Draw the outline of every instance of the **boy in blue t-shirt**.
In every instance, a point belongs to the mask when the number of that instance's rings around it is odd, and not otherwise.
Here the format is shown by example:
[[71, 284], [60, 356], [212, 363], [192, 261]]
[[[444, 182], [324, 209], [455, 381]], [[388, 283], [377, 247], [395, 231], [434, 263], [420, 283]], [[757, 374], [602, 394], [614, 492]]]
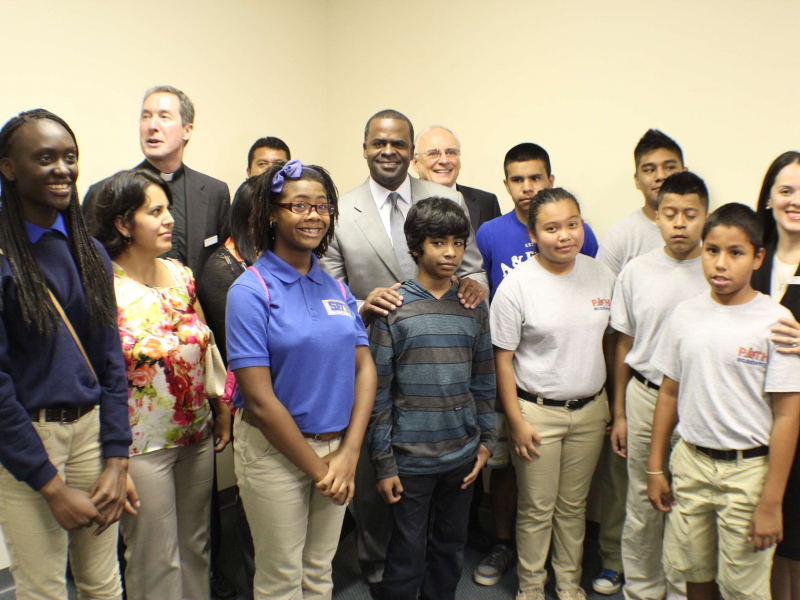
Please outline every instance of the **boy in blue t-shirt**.
[[[505, 186], [514, 204], [514, 210], [482, 225], [476, 234], [476, 242], [483, 258], [492, 298], [505, 276], [513, 269], [537, 253], [536, 245], [531, 241], [527, 223], [527, 217], [531, 199], [541, 190], [553, 187], [555, 178], [551, 171], [549, 155], [541, 146], [531, 143], [522, 143], [510, 149], [504, 158]], [[495, 529], [495, 545], [477, 568], [473, 576], [477, 584], [490, 586], [499, 582], [504, 571], [511, 566], [515, 558], [515, 549], [512, 536], [517, 508], [516, 504], [517, 490], [515, 473], [510, 461], [505, 415], [499, 411], [497, 416], [498, 450], [492, 457], [488, 466], [493, 469], [490, 481], [490, 492]], [[584, 223], [584, 243], [580, 253], [594, 258], [598, 250], [598, 242], [591, 228]]]
[[[687, 581], [687, 599], [769, 600], [773, 548], [783, 537], [783, 518], [792, 519], [797, 515], [782, 515], [782, 500], [797, 444], [800, 415], [800, 367], [797, 356], [786, 352], [772, 340], [771, 328], [782, 318], [791, 318], [789, 310], [750, 286], [752, 274], [763, 262], [764, 251], [759, 220], [750, 207], [735, 203], [724, 205], [709, 216], [703, 229], [702, 267], [711, 290], [679, 304], [671, 316], [650, 362], [664, 375], [655, 408], [650, 455], [647, 468], [649, 501], [659, 510], [668, 514], [664, 542], [664, 566], [668, 574]], [[673, 449], [669, 464], [672, 488], [665, 474], [665, 457], [676, 425], [681, 439]]]
[[[474, 481], [493, 451], [495, 443], [495, 376], [488, 310], [485, 301], [471, 311], [460, 304], [457, 285], [450, 280], [462, 261], [471, 226], [463, 210], [446, 198], [430, 198], [413, 205], [406, 218], [405, 230], [409, 251], [420, 269], [416, 279], [404, 282], [399, 292], [405, 297], [403, 305], [386, 316], [374, 317], [370, 329], [370, 347], [378, 372], [378, 391], [366, 437], [377, 474], [379, 492], [392, 509], [393, 528], [381, 589], [381, 597], [389, 600], [421, 597], [433, 600], [453, 600], [461, 574]], [[435, 511], [428, 544], [430, 509]]]

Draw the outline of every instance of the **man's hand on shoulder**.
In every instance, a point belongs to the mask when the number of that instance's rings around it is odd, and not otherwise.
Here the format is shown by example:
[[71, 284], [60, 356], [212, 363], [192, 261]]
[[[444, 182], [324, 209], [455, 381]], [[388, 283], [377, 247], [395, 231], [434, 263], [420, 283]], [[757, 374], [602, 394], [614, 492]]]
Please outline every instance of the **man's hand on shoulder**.
[[369, 323], [373, 315], [386, 316], [392, 311], [401, 306], [403, 302], [403, 296], [398, 293], [401, 283], [396, 283], [389, 288], [380, 287], [375, 289], [370, 293], [359, 311], [361, 317], [366, 326]]
[[469, 309], [477, 308], [486, 298], [486, 290], [475, 280], [465, 277], [459, 281], [457, 277], [453, 274], [452, 281], [459, 283], [458, 296], [462, 305]]

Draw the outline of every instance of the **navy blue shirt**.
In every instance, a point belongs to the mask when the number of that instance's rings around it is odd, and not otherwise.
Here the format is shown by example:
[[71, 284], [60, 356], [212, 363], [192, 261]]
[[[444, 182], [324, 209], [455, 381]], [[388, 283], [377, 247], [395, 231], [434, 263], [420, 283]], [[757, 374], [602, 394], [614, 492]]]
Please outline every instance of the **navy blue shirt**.
[[[269, 301], [255, 272], [247, 271], [234, 282], [228, 293], [226, 317], [228, 363], [232, 370], [256, 366], [270, 366], [273, 389], [277, 398], [286, 408], [303, 433], [320, 433], [344, 430], [349, 424], [355, 395], [355, 348], [369, 344], [364, 325], [358, 313], [356, 300], [349, 289], [320, 268], [316, 257], [312, 256], [312, 267], [306, 276], [269, 251], [265, 251], [254, 266], [263, 278], [270, 295]], [[241, 391], [237, 390], [233, 400], [236, 406], [244, 407]]]
[[[25, 326], [19, 304], [17, 285], [5, 255], [0, 261], [0, 278], [3, 306], [0, 322], [0, 464], [19, 480], [38, 490], [58, 474], [36, 431], [29, 412], [55, 406], [100, 406], [101, 438], [105, 457], [127, 457], [131, 438], [128, 410], [126, 373], [118, 327], [104, 326], [90, 332], [86, 301], [79, 271], [70, 252], [68, 236], [63, 217], [59, 214], [53, 227], [46, 229], [27, 223], [27, 229], [35, 254], [48, 286], [63, 308], [81, 341], [99, 380], [95, 379], [70, 333], [59, 318], [55, 333], [49, 338], [40, 337], [33, 325]], [[95, 240], [96, 246], [112, 278], [111, 262], [104, 248]]]
[[[476, 242], [484, 262], [484, 267], [489, 278], [492, 297], [505, 276], [514, 268], [537, 253], [538, 249], [531, 239], [526, 225], [520, 222], [513, 209], [511, 212], [483, 224], [476, 234]], [[594, 258], [598, 251], [598, 243], [595, 235], [588, 224], [584, 223], [584, 243], [580, 253]]]

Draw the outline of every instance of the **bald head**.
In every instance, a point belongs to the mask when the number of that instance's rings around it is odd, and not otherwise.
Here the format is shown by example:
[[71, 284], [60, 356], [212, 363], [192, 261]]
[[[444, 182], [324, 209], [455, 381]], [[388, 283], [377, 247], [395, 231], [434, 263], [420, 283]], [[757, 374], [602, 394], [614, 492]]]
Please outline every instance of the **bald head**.
[[451, 188], [455, 186], [461, 168], [460, 153], [460, 143], [453, 132], [441, 126], [431, 126], [419, 134], [415, 146], [415, 153], [412, 163], [416, 171], [421, 179], [437, 183]]

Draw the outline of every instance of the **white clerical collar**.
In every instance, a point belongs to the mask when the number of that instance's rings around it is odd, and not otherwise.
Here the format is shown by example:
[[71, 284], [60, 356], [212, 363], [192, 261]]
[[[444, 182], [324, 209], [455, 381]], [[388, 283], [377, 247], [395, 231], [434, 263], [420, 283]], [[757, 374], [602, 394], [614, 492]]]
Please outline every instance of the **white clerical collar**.
[[[376, 182], [370, 176], [369, 183], [370, 190], [379, 210], [383, 207], [392, 191], [385, 188]], [[411, 205], [411, 189], [410, 176], [407, 175], [403, 183], [394, 191], [399, 194], [402, 200], [410, 207]]]

